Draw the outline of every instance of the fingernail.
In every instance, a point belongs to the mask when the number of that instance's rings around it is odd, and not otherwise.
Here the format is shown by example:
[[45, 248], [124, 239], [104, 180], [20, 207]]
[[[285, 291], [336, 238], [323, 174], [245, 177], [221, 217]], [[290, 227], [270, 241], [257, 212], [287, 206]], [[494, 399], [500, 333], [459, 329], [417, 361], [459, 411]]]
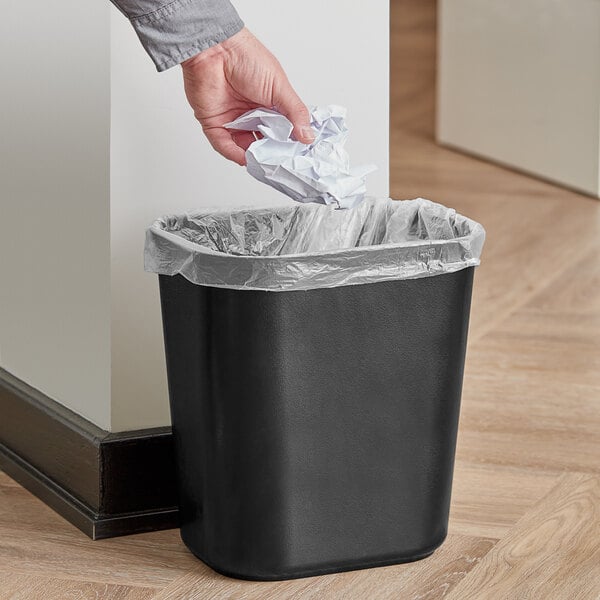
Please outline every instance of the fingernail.
[[301, 128], [301, 133], [303, 138], [312, 141], [310, 142], [314, 141], [314, 140], [316, 136], [314, 131], [310, 126], [306, 126]]

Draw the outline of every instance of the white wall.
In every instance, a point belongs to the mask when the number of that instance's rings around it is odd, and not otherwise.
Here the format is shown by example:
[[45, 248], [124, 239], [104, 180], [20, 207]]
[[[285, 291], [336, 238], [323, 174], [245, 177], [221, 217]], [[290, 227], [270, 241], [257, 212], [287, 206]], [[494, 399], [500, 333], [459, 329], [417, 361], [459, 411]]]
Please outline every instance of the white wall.
[[[273, 190], [251, 179], [244, 169], [219, 157], [207, 144], [184, 99], [179, 67], [157, 75], [128, 24], [115, 9], [111, 16], [112, 37], [111, 48], [111, 215], [112, 347], [112, 430], [124, 430], [162, 425], [169, 422], [165, 371], [156, 276], [143, 272], [143, 240], [145, 227], [160, 215], [212, 204], [245, 204], [290, 202]], [[348, 147], [353, 164], [376, 163], [380, 169], [367, 180], [370, 194], [388, 196], [388, 145], [389, 21], [387, 0], [375, 0], [366, 9], [363, 3], [340, 0], [325, 2], [313, 0], [292, 4], [270, 1], [236, 0], [235, 5], [248, 26], [279, 58], [298, 92], [308, 104], [344, 104], [349, 110], [350, 137]]]
[[0, 83], [2, 90], [0, 117], [0, 366], [104, 428], [110, 428], [110, 363], [109, 216], [109, 9], [107, 0], [56, 0], [36, 3], [11, 0], [3, 3], [0, 24]]
[[[156, 276], [142, 272], [144, 230], [157, 216], [209, 204], [241, 204], [291, 202], [254, 180], [241, 168], [215, 154], [203, 137], [184, 98], [179, 67], [158, 75], [125, 18], [105, 0], [59, 0], [35, 4], [10, 0], [0, 19], [2, 107], [0, 116], [0, 366], [106, 430], [120, 431], [169, 424], [168, 404]], [[348, 106], [351, 135], [348, 146], [354, 164], [375, 162], [381, 169], [368, 180], [371, 194], [388, 195], [388, 0], [375, 0], [366, 11], [362, 3], [341, 0], [284, 5], [273, 0], [239, 0], [235, 3], [250, 28], [276, 53], [307, 104], [336, 103]]]
[[600, 194], [600, 0], [439, 0], [439, 70], [438, 137], [440, 141], [594, 195]]

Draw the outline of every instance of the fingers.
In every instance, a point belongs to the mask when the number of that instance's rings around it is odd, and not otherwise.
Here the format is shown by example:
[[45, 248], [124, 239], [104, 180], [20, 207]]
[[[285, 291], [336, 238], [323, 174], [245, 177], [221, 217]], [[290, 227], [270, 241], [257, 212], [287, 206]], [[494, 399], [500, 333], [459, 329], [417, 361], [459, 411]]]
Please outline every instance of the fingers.
[[245, 151], [254, 142], [263, 136], [259, 132], [241, 131], [232, 130], [231, 135], [235, 143]]
[[288, 118], [294, 127], [293, 132], [294, 138], [302, 143], [309, 144], [313, 142], [315, 138], [315, 133], [310, 124], [310, 115], [307, 108], [287, 80], [274, 99], [274, 104], [276, 109]]
[[246, 165], [245, 150], [237, 144], [232, 137], [232, 134], [227, 130], [221, 127], [212, 127], [210, 128], [205, 128], [204, 133], [214, 149], [226, 158], [242, 166]]

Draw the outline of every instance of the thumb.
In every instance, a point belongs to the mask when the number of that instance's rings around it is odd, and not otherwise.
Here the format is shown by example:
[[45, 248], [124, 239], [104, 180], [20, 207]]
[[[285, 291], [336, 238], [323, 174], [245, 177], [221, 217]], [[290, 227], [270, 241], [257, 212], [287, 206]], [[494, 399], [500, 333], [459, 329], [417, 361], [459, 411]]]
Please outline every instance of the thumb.
[[310, 124], [310, 115], [307, 108], [290, 84], [287, 81], [274, 100], [274, 106], [280, 113], [287, 117], [293, 126], [293, 135], [296, 140], [306, 144], [312, 143], [316, 137], [315, 133]]

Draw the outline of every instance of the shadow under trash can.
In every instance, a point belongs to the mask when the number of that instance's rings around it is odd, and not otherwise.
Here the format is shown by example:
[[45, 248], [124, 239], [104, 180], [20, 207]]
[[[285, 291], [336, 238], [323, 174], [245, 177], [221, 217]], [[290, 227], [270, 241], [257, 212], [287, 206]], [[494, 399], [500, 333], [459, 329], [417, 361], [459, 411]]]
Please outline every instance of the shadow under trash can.
[[296, 204], [284, 207], [201, 212], [159, 219], [147, 230], [145, 269], [159, 274], [173, 432], [178, 473], [182, 539], [190, 550], [214, 570], [232, 577], [261, 580], [286, 579], [412, 561], [430, 555], [446, 538], [473, 273], [486, 235], [481, 225], [427, 200], [400, 201], [367, 199], [354, 210], [336, 210], [316, 204]]

